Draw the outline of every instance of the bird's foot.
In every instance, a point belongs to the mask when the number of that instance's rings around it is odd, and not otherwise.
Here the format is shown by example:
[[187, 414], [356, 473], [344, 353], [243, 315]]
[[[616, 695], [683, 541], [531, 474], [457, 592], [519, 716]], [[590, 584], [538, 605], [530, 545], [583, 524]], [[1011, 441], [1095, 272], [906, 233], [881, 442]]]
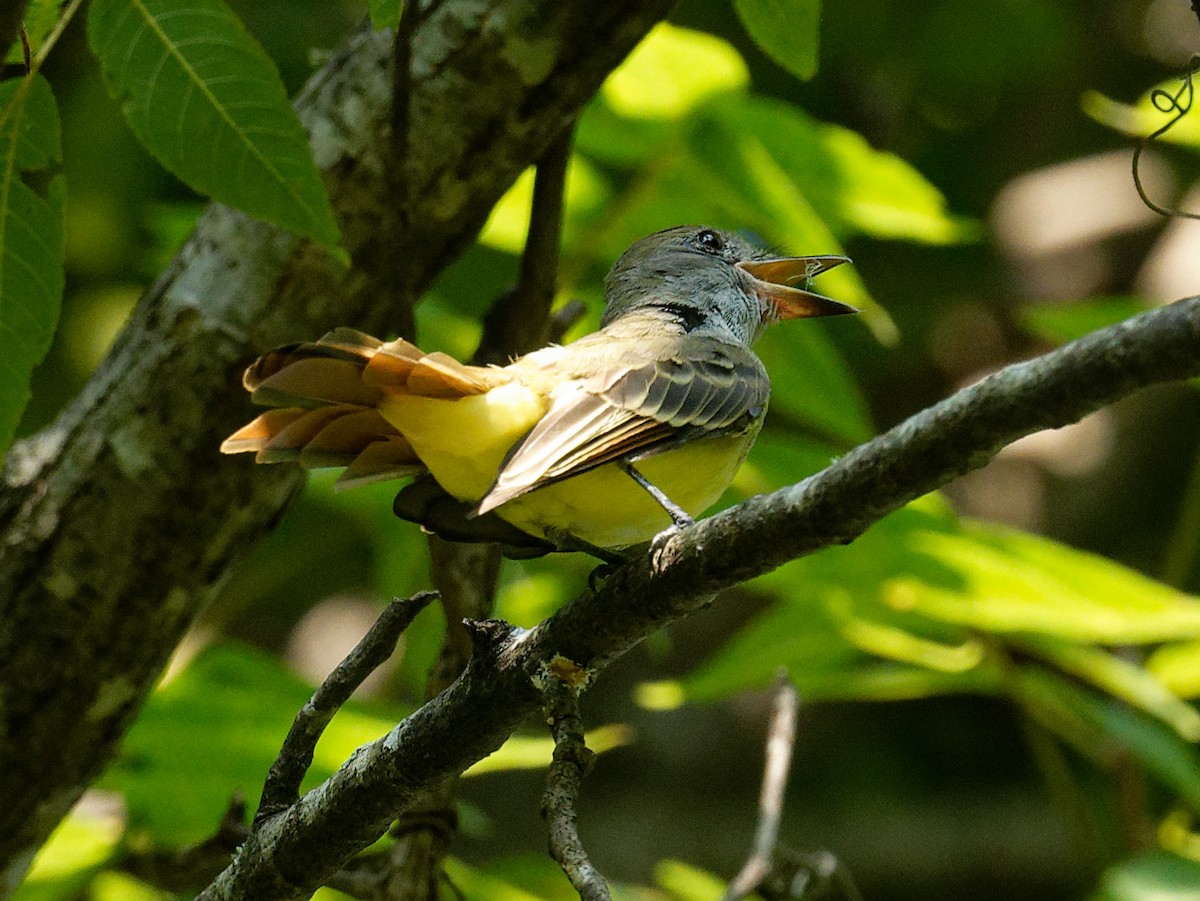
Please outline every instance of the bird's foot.
[[675, 523], [657, 534], [651, 541], [648, 552], [648, 562], [652, 573], [657, 574], [664, 570], [668, 562], [667, 547], [671, 540], [676, 535], [687, 525], [691, 524], [690, 520], [686, 523]]

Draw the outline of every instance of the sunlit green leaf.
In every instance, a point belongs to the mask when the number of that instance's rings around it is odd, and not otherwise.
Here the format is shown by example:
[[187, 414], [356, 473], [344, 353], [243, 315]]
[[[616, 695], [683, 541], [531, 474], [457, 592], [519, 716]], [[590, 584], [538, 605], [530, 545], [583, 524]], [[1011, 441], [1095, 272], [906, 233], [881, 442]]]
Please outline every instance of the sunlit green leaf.
[[175, 895], [163, 889], [155, 887], [127, 873], [110, 870], [97, 874], [90, 887], [89, 901], [173, 901]]
[[[994, 526], [958, 521], [931, 497], [885, 518], [850, 545], [796, 561], [750, 584], [775, 598], [774, 606], [753, 620], [683, 682], [686, 696], [698, 700], [768, 683], [775, 666], [786, 665], [802, 693], [848, 697], [854, 692], [882, 692], [956, 690], [999, 691], [1004, 683], [1001, 670], [976, 640], [980, 631], [1026, 643], [1062, 667], [1144, 708], [1187, 735], [1199, 728], [1195, 714], [1149, 674], [1109, 657], [1105, 651], [1073, 647], [1071, 643], [1129, 644], [1192, 638], [1200, 634], [1200, 602], [1109, 561], [1045, 540]], [[883, 671], [891, 685], [873, 668], [881, 657], [893, 662]], [[922, 669], [928, 674], [907, 683]]]
[[[179, 674], [155, 691], [126, 737], [120, 756], [103, 783], [124, 793], [132, 826], [148, 830], [157, 843], [175, 846], [210, 836], [234, 792], [243, 791], [253, 810], [267, 772], [297, 711], [309, 698], [313, 690], [271, 658], [248, 649], [230, 645], [207, 648]], [[352, 702], [341, 709], [328, 726], [318, 746], [308, 784], [329, 776], [358, 746], [387, 732], [401, 718], [402, 710], [383, 716]]]
[[747, 31], [761, 49], [779, 64], [799, 78], [807, 80], [817, 72], [819, 27], [821, 10], [820, 0], [734, 0], [734, 7]]
[[59, 314], [64, 286], [63, 257], [64, 251], [63, 222], [65, 183], [61, 176], [52, 177], [39, 191], [25, 181], [31, 171], [40, 174], [60, 159], [60, 127], [56, 104], [48, 83], [40, 76], [0, 82], [0, 301], [0, 342], [5, 349], [0, 366], [0, 457], [6, 452], [29, 396], [29, 376], [49, 348]]
[[724, 881], [712, 874], [686, 863], [675, 860], [663, 860], [654, 868], [654, 882], [671, 896], [679, 901], [714, 901], [724, 895], [726, 886]]
[[369, 0], [369, 12], [372, 23], [376, 29], [394, 28], [398, 26], [404, 5], [403, 0]]
[[1102, 876], [1097, 892], [1091, 897], [1091, 901], [1196, 901], [1200, 896], [1200, 862], [1156, 850], [1119, 863], [1106, 870]]
[[[1144, 137], [1159, 129], [1174, 117], [1175, 113], [1158, 108], [1151, 100], [1151, 92], [1147, 92], [1133, 105], [1118, 102], [1096, 91], [1086, 91], [1082, 98], [1082, 110], [1094, 120], [1126, 134]], [[1194, 114], [1183, 116], [1167, 131], [1158, 138], [1162, 141], [1200, 149], [1200, 118]], [[1163, 83], [1159, 89], [1173, 95], [1180, 90], [1180, 82], [1175, 80]]]
[[1107, 297], [1063, 304], [1049, 304], [1029, 305], [1022, 308], [1020, 312], [1021, 319], [1027, 328], [1043, 339], [1056, 343], [1066, 343], [1098, 329], [1109, 326], [1144, 311], [1148, 308], [1144, 300], [1133, 297]]
[[[1024, 667], [1013, 674], [1013, 687], [1028, 709], [1049, 729], [1075, 743], [1080, 750], [1093, 755], [1111, 754], [1114, 748], [1104, 748], [1105, 742], [1128, 752], [1145, 767], [1149, 773], [1177, 794], [1195, 812], [1200, 811], [1200, 751], [1163, 725], [1131, 710], [1121, 702], [1102, 697], [1084, 689], [1065, 679], [1035, 667]], [[1077, 732], [1079, 727], [1092, 731], [1090, 735]]]
[[542, 901], [544, 896], [527, 891], [506, 880], [490, 875], [456, 858], [450, 857], [443, 862], [444, 873], [462, 896], [473, 901]]
[[634, 118], [680, 118], [713, 94], [745, 89], [749, 79], [747, 68], [739, 53], [725, 41], [707, 34], [662, 23], [656, 26], [604, 83], [601, 93], [611, 108], [622, 115]]
[[38, 853], [29, 874], [14, 896], [14, 901], [66, 901], [78, 897], [89, 879], [112, 855], [122, 834], [123, 825], [119, 817], [100, 817], [76, 811], [61, 822]]
[[726, 102], [713, 105], [715, 120], [732, 133], [758, 140], [821, 217], [835, 228], [887, 238], [900, 238], [940, 244], [976, 239], [980, 231], [975, 223], [949, 214], [944, 196], [913, 167], [895, 155], [872, 148], [861, 135], [840, 126], [816, 122], [795, 107], [775, 99], [749, 97], [736, 103]]
[[1077, 676], [1161, 720], [1172, 728], [1185, 740], [1191, 742], [1200, 741], [1200, 714], [1190, 705], [1175, 695], [1150, 672], [1107, 651], [1065, 642], [1042, 639], [1020, 641], [1021, 646], [1056, 665], [1060, 670]]
[[1200, 636], [1200, 604], [1193, 598], [1102, 557], [1068, 548], [1051, 540], [984, 523], [967, 522], [960, 531], [915, 531], [906, 536], [905, 552], [937, 563], [954, 577], [932, 581], [899, 574], [884, 586], [883, 599], [889, 606], [957, 624], [997, 632], [1033, 632], [1073, 640], [1120, 644], [1152, 642]]
[[[544, 769], [549, 765], [554, 749], [553, 739], [549, 736], [525, 736], [518, 735], [510, 738], [501, 749], [473, 765], [465, 771], [464, 776], [475, 776], [497, 772], [527, 769]], [[634, 738], [633, 730], [619, 723], [595, 728], [589, 728], [586, 738], [587, 748], [598, 754], [629, 744]]]
[[1147, 660], [1146, 669], [1178, 696], [1186, 698], [1200, 698], [1200, 641], [1188, 641], [1165, 645], [1155, 650]]
[[120, 101], [130, 127], [143, 145], [168, 169], [200, 193], [333, 246], [339, 235], [325, 190], [313, 162], [304, 132], [290, 104], [275, 65], [222, 0], [93, 0], [88, 17], [89, 44], [100, 61], [111, 93]]

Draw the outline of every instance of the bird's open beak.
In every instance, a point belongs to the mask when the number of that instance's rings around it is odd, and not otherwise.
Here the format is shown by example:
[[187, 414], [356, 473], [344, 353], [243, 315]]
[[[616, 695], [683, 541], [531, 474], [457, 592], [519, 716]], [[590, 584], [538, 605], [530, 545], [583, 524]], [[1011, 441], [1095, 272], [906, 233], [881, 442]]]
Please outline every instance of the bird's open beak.
[[812, 278], [850, 260], [843, 256], [829, 255], [741, 261], [735, 265], [751, 277], [753, 288], [759, 297], [771, 304], [778, 313], [779, 319], [788, 319], [858, 313], [856, 308], [808, 290], [807, 286]]

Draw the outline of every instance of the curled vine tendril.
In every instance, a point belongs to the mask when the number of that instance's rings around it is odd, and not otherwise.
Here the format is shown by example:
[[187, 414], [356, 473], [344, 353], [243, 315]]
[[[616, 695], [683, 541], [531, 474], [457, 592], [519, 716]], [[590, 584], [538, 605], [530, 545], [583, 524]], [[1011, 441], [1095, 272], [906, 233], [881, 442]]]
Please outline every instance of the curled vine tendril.
[[[1164, 113], [1174, 113], [1173, 117], [1152, 133], [1140, 141], [1134, 151], [1132, 162], [1133, 181], [1140, 198], [1147, 207], [1165, 217], [1178, 217], [1200, 220], [1200, 214], [1162, 207], [1149, 198], [1141, 179], [1139, 165], [1143, 151], [1157, 139], [1168, 131], [1182, 118], [1190, 112], [1194, 98], [1193, 77], [1200, 69], [1200, 55], [1194, 55], [1182, 79], [1182, 85], [1173, 93], [1157, 88], [1150, 95], [1150, 100], [1155, 108]], [[1193, 6], [1200, 16], [1200, 0], [1193, 0]]]

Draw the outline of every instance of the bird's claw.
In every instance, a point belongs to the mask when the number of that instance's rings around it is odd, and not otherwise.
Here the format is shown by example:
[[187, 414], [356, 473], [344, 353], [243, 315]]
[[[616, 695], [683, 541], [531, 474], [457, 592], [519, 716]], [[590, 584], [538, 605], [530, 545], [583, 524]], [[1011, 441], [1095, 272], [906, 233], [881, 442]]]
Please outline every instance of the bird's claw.
[[651, 540], [648, 552], [648, 562], [652, 572], [657, 575], [664, 569], [667, 562], [666, 555], [667, 546], [673, 537], [680, 532], [683, 526], [679, 524], [673, 524], [660, 532]]
[[611, 562], [603, 562], [592, 570], [588, 576], [588, 585], [589, 589], [593, 594], [597, 593], [602, 583], [614, 574], [618, 567], [618, 564]]

